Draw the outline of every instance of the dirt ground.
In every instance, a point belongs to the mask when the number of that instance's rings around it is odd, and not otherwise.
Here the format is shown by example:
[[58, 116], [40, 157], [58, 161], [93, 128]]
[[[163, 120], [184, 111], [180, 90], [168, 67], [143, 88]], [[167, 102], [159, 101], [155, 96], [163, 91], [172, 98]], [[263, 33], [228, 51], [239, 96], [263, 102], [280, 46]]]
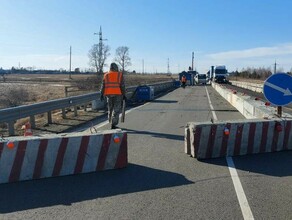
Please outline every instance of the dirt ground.
[[[94, 75], [71, 74], [71, 80], [68, 75], [57, 74], [53, 75], [49, 74], [38, 75], [32, 74], [13, 74], [5, 76], [5, 83], [2, 77], [0, 80], [0, 109], [11, 107], [11, 103], [16, 106], [21, 105], [26, 105], [50, 100], [77, 95], [98, 91], [100, 87], [102, 77]], [[66, 119], [63, 119], [60, 110], [55, 111], [52, 116], [53, 122], [52, 124], [47, 124], [47, 114], [44, 114], [36, 116], [36, 127], [33, 131], [34, 135], [46, 133], [60, 133], [68, 131], [74, 127], [85, 123], [89, 123], [93, 120], [100, 116], [105, 115], [106, 111], [92, 111], [89, 105], [85, 110], [84, 108], [78, 110], [78, 116], [74, 116], [73, 109], [67, 109]], [[149, 84], [177, 79], [177, 75], [166, 75], [144, 74], [126, 74], [125, 79], [126, 87], [132, 86]], [[24, 132], [21, 128], [30, 118], [19, 119], [15, 124], [15, 133], [22, 136]], [[5, 123], [0, 125], [0, 136], [8, 136], [7, 126]], [[66, 87], [68, 87], [66, 92]]]

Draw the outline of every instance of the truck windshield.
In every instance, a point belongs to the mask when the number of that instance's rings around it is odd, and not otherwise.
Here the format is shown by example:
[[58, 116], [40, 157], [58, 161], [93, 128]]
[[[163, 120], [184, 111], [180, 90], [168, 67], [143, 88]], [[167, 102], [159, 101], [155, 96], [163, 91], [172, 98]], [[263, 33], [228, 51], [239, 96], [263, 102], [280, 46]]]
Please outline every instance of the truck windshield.
[[206, 79], [206, 75], [198, 75], [198, 78], [201, 79]]
[[226, 70], [224, 69], [215, 69], [215, 74], [226, 74]]

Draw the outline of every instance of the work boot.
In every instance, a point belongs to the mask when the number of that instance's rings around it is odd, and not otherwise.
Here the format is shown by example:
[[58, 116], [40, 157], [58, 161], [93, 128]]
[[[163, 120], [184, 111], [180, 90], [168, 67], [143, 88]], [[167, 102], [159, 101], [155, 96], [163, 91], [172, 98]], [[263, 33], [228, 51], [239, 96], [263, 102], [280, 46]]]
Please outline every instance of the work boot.
[[119, 128], [115, 125], [111, 125], [111, 129], [116, 129]]

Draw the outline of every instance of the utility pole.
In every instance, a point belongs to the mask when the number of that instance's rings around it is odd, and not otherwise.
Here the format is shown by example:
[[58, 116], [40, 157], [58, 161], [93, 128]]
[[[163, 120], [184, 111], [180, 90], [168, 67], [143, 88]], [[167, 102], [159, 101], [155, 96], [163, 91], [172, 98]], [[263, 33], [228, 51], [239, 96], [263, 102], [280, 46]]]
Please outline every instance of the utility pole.
[[274, 75], [276, 72], [276, 68], [277, 64], [275, 59], [274, 68]]
[[[99, 65], [101, 65], [102, 61], [103, 49], [103, 41], [105, 41], [108, 39], [103, 39], [102, 36], [102, 29], [100, 25], [100, 29], [99, 33], [94, 33], [94, 35], [99, 35]], [[102, 73], [103, 69], [103, 66], [100, 66], [100, 73]]]
[[192, 52], [192, 70], [194, 70], [194, 52]]
[[69, 69], [69, 79], [72, 79], [71, 74], [71, 57], [72, 53], [71, 46], [70, 47], [70, 56]]
[[142, 59], [142, 74], [144, 74], [144, 59]]

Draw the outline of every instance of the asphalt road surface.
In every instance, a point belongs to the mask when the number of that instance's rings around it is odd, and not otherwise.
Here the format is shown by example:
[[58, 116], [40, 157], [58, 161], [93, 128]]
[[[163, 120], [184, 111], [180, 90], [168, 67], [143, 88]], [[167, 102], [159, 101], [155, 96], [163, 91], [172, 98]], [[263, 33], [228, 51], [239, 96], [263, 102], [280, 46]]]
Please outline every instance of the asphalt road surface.
[[[152, 219], [246, 219], [250, 218], [259, 219], [292, 219], [292, 152], [283, 152], [204, 160], [200, 161], [190, 157], [184, 153], [184, 128], [187, 122], [194, 121], [208, 121], [215, 117], [219, 120], [232, 120], [245, 118], [228, 103], [210, 86], [195, 86], [193, 87], [179, 88], [153, 101], [128, 111], [126, 115], [126, 122], [118, 125], [124, 130], [128, 132], [128, 153], [129, 163], [127, 167], [122, 169], [86, 174], [29, 181], [0, 185], [0, 219]], [[99, 130], [109, 129], [109, 125], [105, 123], [95, 126]]]

